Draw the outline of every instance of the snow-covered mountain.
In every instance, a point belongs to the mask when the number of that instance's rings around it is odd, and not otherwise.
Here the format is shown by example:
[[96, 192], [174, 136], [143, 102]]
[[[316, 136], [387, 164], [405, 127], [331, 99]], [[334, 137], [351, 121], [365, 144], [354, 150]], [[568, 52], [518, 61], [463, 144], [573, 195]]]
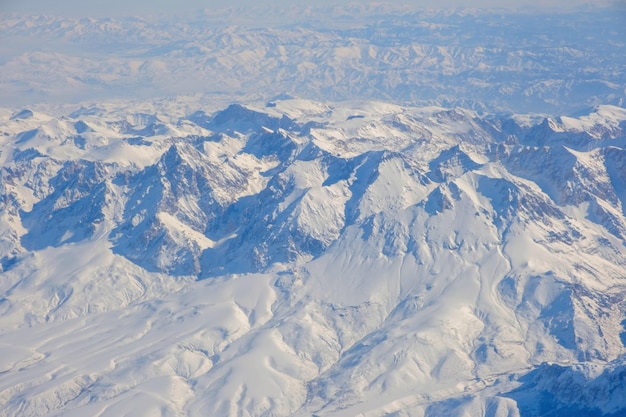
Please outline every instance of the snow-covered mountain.
[[321, 102], [283, 97], [261, 104], [235, 104], [216, 110], [173, 101], [160, 105], [107, 103], [48, 114], [34, 110], [1, 109], [0, 160], [0, 416], [206, 416], [443, 416], [622, 416], [626, 408], [626, 109], [605, 104], [575, 117], [508, 116], [484, 114], [462, 108], [412, 107], [371, 101]]
[[265, 101], [281, 92], [323, 101], [333, 100], [374, 99], [409, 105], [434, 105], [492, 111], [571, 113], [585, 106], [620, 102], [626, 94], [626, 17], [622, 7], [603, 7], [596, 2], [586, 10], [553, 12], [492, 10], [425, 10], [381, 4], [327, 7], [266, 7], [212, 11], [161, 20], [154, 18], [78, 18], [0, 14], [0, 89], [0, 105], [10, 106], [52, 101], [61, 103], [124, 97], [136, 99], [201, 93], [220, 94], [246, 101], [251, 96]]

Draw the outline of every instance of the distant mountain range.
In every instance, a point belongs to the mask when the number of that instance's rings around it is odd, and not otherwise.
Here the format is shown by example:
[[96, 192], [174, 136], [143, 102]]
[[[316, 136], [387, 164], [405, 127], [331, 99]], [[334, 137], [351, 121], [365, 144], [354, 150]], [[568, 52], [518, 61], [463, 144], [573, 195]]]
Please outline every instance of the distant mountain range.
[[163, 19], [151, 18], [81, 19], [64, 17], [0, 15], [0, 35], [4, 41], [0, 53], [0, 105], [9, 106], [46, 102], [62, 103], [123, 97], [132, 99], [195, 94], [224, 94], [231, 100], [269, 99], [280, 92], [322, 101], [334, 100], [373, 99], [414, 106], [434, 105], [496, 112], [568, 114], [601, 104], [621, 105], [626, 89], [626, 14], [622, 8], [595, 6], [586, 10], [565, 12], [486, 10], [423, 10], [381, 4], [366, 6], [344, 6], [320, 8], [298, 6], [223, 10], [219, 12], [199, 11], [197, 15]]

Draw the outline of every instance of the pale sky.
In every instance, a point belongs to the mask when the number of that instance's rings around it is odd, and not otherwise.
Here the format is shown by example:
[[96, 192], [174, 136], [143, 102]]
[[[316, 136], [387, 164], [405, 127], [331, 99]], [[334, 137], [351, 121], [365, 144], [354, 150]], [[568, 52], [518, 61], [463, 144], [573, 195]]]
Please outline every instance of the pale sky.
[[[203, 8], [212, 8], [217, 9], [226, 7], [276, 5], [311, 4], [324, 5], [359, 3], [368, 3], [372, 1], [336, 0], [318, 0], [314, 2], [299, 0], [266, 0], [262, 1], [244, 0], [128, 0], [0, 0], [0, 12], [25, 12], [31, 14], [49, 14], [79, 16], [112, 16], [169, 13], [179, 11], [183, 12]], [[385, 3], [392, 3], [407, 4], [432, 8], [436, 3], [436, 7], [471, 7], [518, 8], [523, 7], [556, 8], [571, 8], [583, 5], [591, 6], [598, 5], [607, 5], [611, 0], [459, 0], [415, 0], [411, 1], [391, 0], [386, 0]], [[619, 0], [612, 3], [624, 3], [624, 0]]]

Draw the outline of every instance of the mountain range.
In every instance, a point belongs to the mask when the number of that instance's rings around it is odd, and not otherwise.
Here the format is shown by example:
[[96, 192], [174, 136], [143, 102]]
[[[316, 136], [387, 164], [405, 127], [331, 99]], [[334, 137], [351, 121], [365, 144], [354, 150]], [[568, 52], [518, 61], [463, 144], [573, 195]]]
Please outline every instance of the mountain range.
[[571, 116], [491, 113], [457, 107], [398, 105], [376, 100], [316, 101], [282, 95], [266, 101], [200, 108], [174, 98], [156, 105], [115, 101], [48, 112], [35, 109], [0, 108], [0, 416], [187, 416], [216, 415], [261, 416], [620, 416], [626, 413], [626, 149], [626, 109], [603, 104]]

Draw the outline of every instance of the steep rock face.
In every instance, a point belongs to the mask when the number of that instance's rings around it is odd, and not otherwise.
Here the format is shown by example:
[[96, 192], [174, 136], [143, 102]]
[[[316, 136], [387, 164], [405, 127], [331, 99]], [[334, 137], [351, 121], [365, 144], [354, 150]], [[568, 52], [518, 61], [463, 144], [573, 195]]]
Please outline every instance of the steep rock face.
[[471, 159], [471, 157], [462, 151], [458, 145], [444, 151], [436, 158], [429, 163], [431, 176], [435, 182], [444, 182], [450, 178], [455, 178], [461, 176], [466, 172], [478, 169], [480, 165]]
[[3, 255], [0, 262], [4, 271], [13, 265], [17, 260], [16, 256], [24, 251], [21, 238], [26, 232], [22, 224], [21, 215], [23, 211], [32, 209], [33, 202], [48, 195], [52, 190], [49, 180], [61, 166], [60, 162], [53, 159], [47, 158], [33, 150], [15, 152], [15, 164], [0, 168], [0, 251]]
[[610, 146], [604, 150], [604, 163], [614, 191], [619, 199], [623, 214], [626, 214], [626, 171], [623, 166], [626, 166], [626, 149]]
[[[273, 159], [275, 167], [263, 173], [269, 178], [265, 187], [256, 194], [243, 198], [228, 208], [221, 220], [210, 225], [209, 232], [219, 238], [230, 237], [222, 247], [207, 250], [204, 255], [204, 262], [210, 275], [231, 266], [242, 271], [251, 271], [263, 269], [276, 262], [291, 262], [302, 256], [317, 255], [335, 239], [341, 229], [343, 213], [339, 211], [341, 207], [334, 204], [327, 204], [329, 199], [344, 198], [341, 186], [322, 186], [327, 177], [328, 166], [333, 158], [311, 144], [299, 147], [283, 133], [265, 133], [253, 135], [244, 148], [243, 152], [251, 152], [255, 157]], [[313, 222], [322, 218], [326, 219], [323, 225]]]
[[[0, 369], [7, 381], [0, 392], [9, 416], [69, 413], [110, 415], [126, 412], [140, 399], [146, 410], [173, 414], [320, 416], [360, 415], [457, 416], [532, 416], [550, 412], [610, 416], [625, 412], [623, 402], [616, 395], [625, 353], [626, 235], [624, 210], [626, 174], [622, 124], [626, 111], [605, 106], [584, 117], [530, 123], [519, 114], [511, 118], [483, 117], [463, 109], [407, 108], [381, 103], [323, 104], [297, 99], [276, 100], [265, 107], [235, 105], [213, 115], [195, 112], [176, 120], [137, 111], [119, 118], [115, 113], [81, 111], [57, 124], [41, 115], [6, 122], [0, 181], [0, 244], [3, 250], [0, 290], [0, 330], [7, 339], [21, 341], [14, 348], [0, 344]], [[56, 147], [47, 148], [37, 135], [23, 141], [26, 132], [37, 129], [44, 123]], [[81, 147], [73, 140], [79, 129], [86, 142]]]
[[554, 364], [543, 364], [535, 370], [522, 378], [523, 383], [519, 388], [506, 395], [525, 405], [520, 410], [522, 415], [546, 415], [558, 417], [571, 415], [573, 413], [591, 416], [608, 416], [613, 417], [621, 415], [625, 407], [624, 398], [619, 388], [626, 377], [623, 363], [610, 370], [603, 370], [592, 365], [580, 365], [568, 368]]
[[557, 145], [548, 147], [531, 147], [512, 149], [508, 158], [503, 162], [512, 173], [518, 176], [529, 179], [539, 186], [549, 197], [559, 205], [578, 205], [595, 197], [609, 202], [613, 205], [617, 205], [618, 201], [605, 168], [601, 157], [594, 153], [578, 153], [565, 147]]
[[191, 275], [200, 273], [199, 259], [203, 250], [212, 245], [212, 241], [204, 235], [208, 222], [221, 215], [229, 202], [246, 189], [248, 182], [245, 171], [227, 163], [220, 164], [191, 143], [182, 142], [171, 146], [155, 165], [150, 166], [130, 177], [125, 187], [128, 191], [128, 197], [124, 211], [124, 221], [110, 233], [116, 244], [113, 250], [123, 254], [148, 269], [162, 271], [176, 275]]
[[34, 205], [32, 210], [22, 215], [22, 223], [29, 232], [22, 237], [22, 245], [29, 250], [36, 250], [51, 246], [80, 241], [92, 238], [99, 224], [105, 220], [108, 205], [117, 198], [108, 179], [116, 169], [97, 162], [78, 161], [66, 163], [50, 181], [49, 185], [54, 191]]
[[0, 178], [0, 191], [2, 196], [0, 199], [0, 251], [3, 255], [0, 261], [0, 267], [4, 270], [10, 267], [15, 261], [15, 256], [20, 250], [20, 246], [19, 234], [20, 230], [19, 211], [20, 204], [17, 196], [10, 190], [10, 186], [3, 174]]

